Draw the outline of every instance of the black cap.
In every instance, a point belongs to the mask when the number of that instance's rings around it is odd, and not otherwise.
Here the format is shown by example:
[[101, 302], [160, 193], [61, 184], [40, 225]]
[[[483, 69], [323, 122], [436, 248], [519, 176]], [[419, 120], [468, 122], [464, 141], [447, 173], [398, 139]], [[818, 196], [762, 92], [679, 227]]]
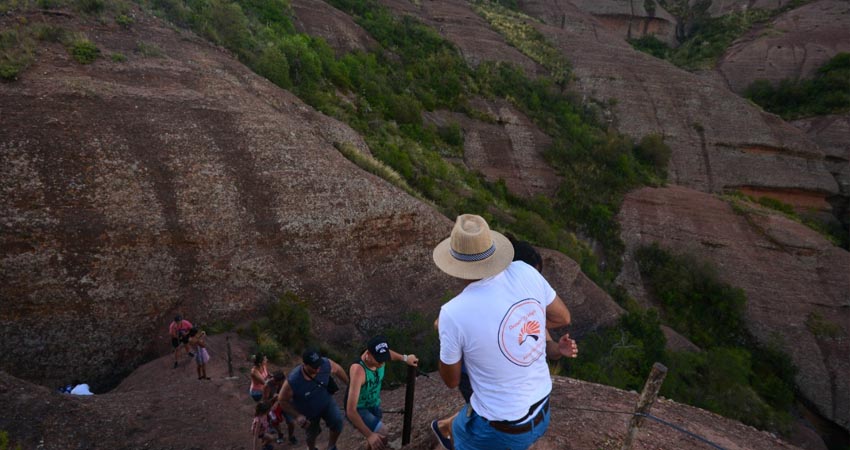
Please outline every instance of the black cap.
[[182, 320], [182, 319], [181, 315], [176, 315], [174, 318], [174, 322], [181, 322]]
[[322, 363], [322, 358], [318, 351], [314, 349], [307, 349], [302, 355], [302, 359], [303, 363], [313, 368], [319, 368]]
[[367, 345], [367, 350], [377, 362], [382, 363], [386, 362], [390, 360], [390, 349], [386, 337], [379, 335], [370, 339]]

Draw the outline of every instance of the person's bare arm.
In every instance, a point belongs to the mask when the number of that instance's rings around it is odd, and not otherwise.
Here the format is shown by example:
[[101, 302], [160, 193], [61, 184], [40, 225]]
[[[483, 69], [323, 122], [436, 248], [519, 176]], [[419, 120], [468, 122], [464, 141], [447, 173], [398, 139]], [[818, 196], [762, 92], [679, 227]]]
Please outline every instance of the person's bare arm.
[[294, 394], [291, 387], [288, 382], [288, 380], [286, 380], [281, 388], [276, 400], [280, 403], [282, 409], [292, 417], [295, 418], [295, 422], [302, 428], [307, 426], [308, 422], [305, 416], [298, 412], [292, 403], [292, 401]]
[[401, 361], [405, 362], [409, 366], [418, 367], [418, 363], [419, 361], [415, 354], [407, 354], [403, 355], [392, 350], [390, 350], [390, 361]]
[[265, 380], [259, 373], [255, 366], [251, 369], [250, 376], [251, 380], [257, 384], [265, 384]]
[[454, 388], [460, 384], [462, 360], [454, 364], [447, 364], [441, 361], [440, 360], [439, 369], [440, 375], [447, 387]]
[[331, 365], [331, 373], [341, 380], [342, 380], [344, 384], [348, 385], [350, 380], [348, 375], [342, 367], [333, 360], [327, 359]]
[[557, 295], [554, 300], [546, 307], [546, 329], [554, 329], [566, 326], [571, 323], [571, 318], [569, 310], [560, 298]]

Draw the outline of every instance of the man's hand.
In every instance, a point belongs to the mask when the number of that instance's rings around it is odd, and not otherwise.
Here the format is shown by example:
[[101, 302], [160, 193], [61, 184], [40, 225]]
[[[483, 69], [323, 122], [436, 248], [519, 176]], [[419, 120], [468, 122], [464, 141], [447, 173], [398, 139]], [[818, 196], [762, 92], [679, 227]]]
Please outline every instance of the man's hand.
[[414, 354], [408, 354], [407, 357], [406, 364], [410, 366], [418, 367], [419, 360], [417, 356]]
[[573, 358], [578, 357], [578, 349], [577, 345], [575, 341], [569, 337], [569, 334], [565, 334], [558, 340], [558, 346], [560, 354], [566, 357]]
[[311, 421], [307, 420], [305, 416], [301, 415], [299, 415], [295, 420], [299, 427], [303, 428], [307, 428], [309, 426], [310, 422]]
[[372, 450], [381, 450], [385, 448], [387, 442], [387, 438], [377, 433], [373, 432], [367, 437], [368, 446]]

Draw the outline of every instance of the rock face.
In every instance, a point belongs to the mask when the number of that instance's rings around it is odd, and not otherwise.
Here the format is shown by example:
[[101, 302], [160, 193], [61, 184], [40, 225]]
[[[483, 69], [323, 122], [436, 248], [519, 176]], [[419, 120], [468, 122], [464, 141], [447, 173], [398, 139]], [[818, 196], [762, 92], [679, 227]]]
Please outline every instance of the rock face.
[[635, 297], [648, 304], [652, 301], [644, 290], [633, 254], [638, 247], [658, 242], [664, 248], [674, 252], [691, 254], [715, 265], [722, 280], [745, 291], [748, 300], [746, 314], [748, 328], [762, 343], [777, 343], [788, 353], [799, 370], [797, 381], [802, 396], [815, 406], [820, 414], [845, 428], [850, 430], [850, 364], [850, 279], [848, 272], [850, 253], [832, 245], [820, 235], [797, 222], [755, 206], [744, 206], [737, 214], [729, 204], [710, 195], [679, 187], [660, 189], [644, 188], [628, 195], [618, 216], [627, 250], [623, 270], [618, 280]]
[[[181, 34], [136, 10], [132, 30], [80, 22], [102, 52], [128, 55], [126, 64], [104, 58], [85, 66], [73, 62], [60, 44], [43, 44], [37, 61], [17, 82], [0, 84], [2, 115], [0, 137], [0, 291], [1, 369], [36, 382], [63, 384], [74, 378], [97, 382], [128, 370], [155, 353], [166, 342], [167, 326], [176, 311], [197, 324], [252, 316], [286, 290], [308, 299], [311, 311], [326, 322], [359, 330], [390, 322], [402, 311], [437, 311], [443, 291], [453, 283], [431, 263], [432, 246], [449, 234], [453, 222], [415, 199], [348, 162], [332, 144], [346, 141], [368, 152], [360, 137], [345, 125], [325, 117], [191, 34]], [[33, 14], [28, 21], [74, 27], [65, 17]], [[138, 41], [161, 49], [162, 57], [146, 57], [134, 51]], [[0, 17], [2, 28], [17, 19]]]
[[[754, 188], [766, 195], [791, 190], [799, 194], [794, 200], [798, 206], [830, 211], [827, 198], [839, 192], [836, 183], [825, 166], [824, 154], [801, 133], [774, 116], [764, 113], [720, 84], [702, 79], [649, 56], [632, 50], [627, 44], [587, 19], [586, 15], [566, 2], [558, 2], [567, 19], [565, 27], [538, 25], [538, 29], [563, 52], [573, 66], [576, 77], [575, 88], [584, 96], [601, 100], [617, 99], [613, 110], [617, 119], [616, 126], [622, 132], [637, 137], [653, 133], [662, 134], [673, 152], [668, 172], [672, 183], [707, 192], [720, 192], [733, 189]], [[522, 5], [528, 13], [545, 21], [548, 2], [528, 1]]]
[[496, 119], [496, 123], [488, 123], [471, 118], [461, 113], [442, 111], [424, 114], [425, 120], [438, 126], [446, 126], [454, 123], [461, 127], [464, 137], [464, 149], [463, 162], [468, 168], [481, 172], [490, 181], [504, 180], [508, 188], [514, 194], [526, 197], [538, 195], [554, 195], [560, 183], [560, 178], [543, 157], [543, 152], [551, 143], [551, 139], [532, 123], [530, 119], [506, 101], [477, 99], [470, 106]]
[[716, 69], [734, 92], [742, 93], [754, 80], [763, 79], [776, 83], [785, 79], [797, 80], [812, 77], [820, 66], [840, 52], [850, 52], [850, 3], [839, 0], [817, 0], [781, 15], [765, 26], [758, 27], [734, 43], [721, 58]]
[[792, 2], [792, 0], [712, 0], [709, 12], [712, 16], [720, 16], [735, 12], [739, 12], [747, 10], [758, 9], [773, 10], [781, 8]]
[[[647, 10], [647, 2], [640, 0], [617, 1], [613, 0], [598, 1], [592, 0], [573, 0], [571, 3], [581, 10], [594, 16], [600, 24], [615, 32], [623, 38], [638, 38], [648, 35], [652, 35], [672, 46], [678, 45], [675, 33], [676, 19], [659, 5]], [[557, 3], [548, 13], [546, 22], [558, 26], [562, 23], [566, 24], [566, 14], [560, 11]], [[519, 1], [520, 7], [524, 8], [523, 1]]]
[[836, 214], [844, 224], [850, 224], [850, 182], [850, 132], [850, 114], [803, 119], [792, 122], [795, 126], [804, 131], [811, 140], [817, 143], [826, 156], [827, 166], [837, 181], [840, 188], [840, 195], [832, 201]]
[[294, 16], [294, 24], [298, 32], [323, 38], [333, 48], [340, 54], [355, 51], [367, 51], [379, 47], [376, 41], [358, 25], [354, 22], [351, 17], [322, 1], [318, 0], [293, 0], [291, 4]]
[[573, 338], [580, 338], [590, 332], [602, 327], [613, 326], [625, 312], [607, 293], [596, 285], [582, 273], [577, 263], [559, 252], [546, 249], [538, 249], [543, 259], [543, 274], [570, 310], [572, 322], [568, 330]]

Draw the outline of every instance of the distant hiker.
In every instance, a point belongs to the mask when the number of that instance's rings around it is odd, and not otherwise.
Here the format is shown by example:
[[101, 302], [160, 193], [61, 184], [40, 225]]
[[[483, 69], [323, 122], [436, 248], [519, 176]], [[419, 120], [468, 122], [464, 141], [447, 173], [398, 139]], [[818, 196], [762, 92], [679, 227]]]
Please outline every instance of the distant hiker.
[[194, 356], [189, 347], [188, 340], [189, 338], [188, 333], [194, 327], [188, 320], [184, 320], [180, 315], [176, 315], [169, 327], [169, 331], [171, 338], [172, 347], [174, 348], [174, 362], [173, 367], [177, 369], [178, 363], [178, 356], [181, 346], [184, 348], [188, 356]]
[[[541, 255], [528, 241], [518, 241], [512, 235], [507, 235], [514, 249], [513, 261], [522, 261], [533, 267], [542, 274], [543, 262]], [[566, 335], [559, 340], [562, 344], [554, 342], [547, 329], [546, 336], [546, 357], [551, 360], [559, 360], [562, 356], [577, 357], [578, 351], [575, 342]], [[457, 415], [456, 411], [452, 416], [441, 420], [434, 420], [431, 424], [431, 429], [443, 448], [450, 450], [453, 449], [451, 428], [452, 422]], [[462, 365], [460, 382], [458, 387], [467, 405], [470, 401], [473, 391], [466, 368]]]
[[250, 377], [251, 383], [249, 389], [249, 393], [251, 397], [255, 402], [259, 402], [263, 397], [263, 393], [267, 380], [270, 378], [267, 366], [268, 364], [268, 358], [262, 353], [254, 354], [253, 365], [250, 372]]
[[390, 349], [387, 339], [383, 336], [374, 336], [368, 343], [358, 361], [351, 365], [349, 370], [350, 380], [346, 403], [346, 416], [352, 424], [367, 440], [368, 448], [375, 450], [379, 450], [384, 448], [387, 442], [387, 433], [382, 421], [382, 411], [380, 407], [380, 394], [382, 382], [384, 377], [385, 365], [387, 361], [402, 361], [411, 366], [418, 367], [418, 358], [413, 354], [400, 354]]
[[549, 424], [549, 395], [551, 391], [551, 380], [545, 358], [547, 329], [563, 327], [570, 323], [570, 314], [563, 302], [539, 272], [524, 262], [512, 262], [514, 254], [513, 246], [505, 236], [491, 230], [484, 219], [475, 215], [461, 215], [457, 219], [450, 236], [434, 248], [433, 259], [438, 268], [449, 275], [470, 281], [465, 289], [441, 308], [439, 319], [440, 357], [440, 376], [450, 389], [458, 386], [461, 376], [461, 365], [465, 363], [474, 392], [469, 403], [462, 408], [452, 425], [453, 445], [458, 450], [494, 448], [526, 449], [543, 435]]
[[296, 444], [297, 440], [294, 435], [294, 422], [291, 416], [283, 412], [279, 402], [277, 401], [277, 397], [286, 377], [283, 372], [278, 370], [273, 373], [271, 377], [267, 380], [263, 390], [262, 402], [274, 402], [271, 410], [269, 414], [271, 427], [277, 431], [278, 435], [277, 443], [283, 443], [283, 435], [280, 428], [280, 423], [285, 422], [287, 426], [288, 439], [291, 444]]
[[320, 420], [324, 420], [325, 424], [329, 428], [328, 450], [336, 450], [336, 443], [343, 428], [343, 421], [341, 413], [330, 392], [332, 388], [331, 374], [341, 379], [346, 385], [350, 382], [348, 376], [339, 364], [325, 357], [321, 357], [318, 351], [310, 349], [304, 352], [302, 356], [303, 363], [295, 367], [290, 373], [280, 391], [278, 398], [285, 412], [292, 415], [299, 426], [306, 429], [306, 438], [308, 449], [314, 450], [317, 436], [321, 433]]
[[198, 380], [211, 380], [206, 374], [206, 364], [210, 358], [207, 350], [205, 341], [206, 335], [205, 331], [198, 332], [197, 328], [193, 327], [189, 332], [189, 344], [194, 350], [198, 376]]
[[269, 403], [263, 402], [259, 402], [256, 406], [251, 428], [252, 440], [252, 449], [256, 449], [258, 440], [260, 442], [261, 450], [272, 450], [273, 448], [274, 436], [269, 433], [269, 415], [270, 407]]

